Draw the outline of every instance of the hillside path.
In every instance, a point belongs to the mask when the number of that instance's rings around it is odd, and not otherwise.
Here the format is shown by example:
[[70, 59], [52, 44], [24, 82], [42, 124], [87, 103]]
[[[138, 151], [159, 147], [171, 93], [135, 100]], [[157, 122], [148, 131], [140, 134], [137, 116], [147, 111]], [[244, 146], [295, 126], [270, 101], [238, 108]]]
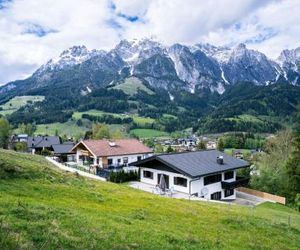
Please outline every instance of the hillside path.
[[106, 179], [93, 174], [87, 173], [83, 171], [69, 167], [66, 166], [54, 160], [50, 157], [45, 157], [48, 161], [57, 167], [63, 170], [75, 173], [77, 173], [81, 176], [82, 176], [93, 179], [100, 181], [106, 181]]

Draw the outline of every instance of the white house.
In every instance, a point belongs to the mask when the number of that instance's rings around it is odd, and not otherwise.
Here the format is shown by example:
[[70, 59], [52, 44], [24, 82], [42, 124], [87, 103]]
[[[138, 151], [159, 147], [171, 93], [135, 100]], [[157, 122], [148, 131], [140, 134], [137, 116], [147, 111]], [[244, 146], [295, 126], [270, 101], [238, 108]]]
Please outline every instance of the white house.
[[92, 172], [93, 170], [96, 174], [97, 169], [104, 169], [113, 166], [117, 167], [122, 166], [127, 166], [131, 163], [137, 161], [142, 160], [152, 155], [152, 150], [144, 145], [139, 141], [135, 139], [126, 139], [110, 140], [104, 139], [102, 140], [85, 140], [81, 141], [75, 145], [71, 151], [76, 153], [76, 163], [80, 165], [85, 165], [93, 168]]
[[218, 200], [231, 200], [236, 198], [235, 188], [243, 184], [248, 180], [244, 178], [242, 179], [237, 178], [236, 170], [240, 168], [244, 168], [249, 166], [249, 163], [243, 160], [234, 158], [216, 150], [208, 150], [202, 151], [155, 155], [146, 159], [131, 164], [138, 167], [139, 167], [141, 176], [140, 179], [141, 182], [150, 184], [154, 186], [159, 185], [163, 175], [167, 188], [171, 188], [176, 191], [193, 195], [207, 199]]

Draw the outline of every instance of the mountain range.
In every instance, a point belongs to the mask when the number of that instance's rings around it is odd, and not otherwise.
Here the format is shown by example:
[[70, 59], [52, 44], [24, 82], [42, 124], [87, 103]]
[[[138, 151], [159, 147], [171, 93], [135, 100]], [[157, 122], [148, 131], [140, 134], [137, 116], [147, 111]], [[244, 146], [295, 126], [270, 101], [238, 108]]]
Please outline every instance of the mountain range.
[[[296, 91], [300, 85], [300, 47], [292, 50], [283, 50], [276, 60], [272, 60], [259, 51], [248, 49], [244, 43], [233, 48], [216, 46], [201, 43], [190, 46], [179, 44], [167, 46], [150, 39], [128, 41], [124, 39], [110, 51], [98, 50], [89, 50], [84, 46], [74, 46], [62, 52], [59, 57], [52, 59], [38, 69], [27, 79], [14, 81], [0, 87], [0, 105], [17, 95], [46, 95], [45, 106], [53, 106], [55, 101], [64, 110], [96, 108], [103, 108], [103, 100], [113, 95], [114, 101], [111, 105], [119, 105], [122, 100], [128, 104], [128, 100], [138, 101], [141, 105], [136, 108], [145, 110], [145, 104], [154, 106], [161, 105], [194, 107], [195, 117], [214, 107], [220, 105], [217, 100], [227, 99], [226, 97], [220, 98], [227, 89], [231, 89], [242, 83], [248, 83], [249, 89], [253, 90], [252, 86], [272, 88], [273, 85], [280, 84], [284, 86], [295, 86]], [[138, 83], [135, 95], [128, 95], [121, 86], [128, 82]], [[287, 99], [288, 104], [294, 107], [298, 99], [294, 98], [292, 103]], [[118, 90], [125, 93], [128, 97], [122, 97]], [[128, 110], [124, 105], [120, 112]], [[169, 99], [162, 102], [161, 99]], [[154, 95], [149, 94], [151, 91]]]
[[[240, 82], [251, 82], [256, 85], [267, 85], [279, 82], [300, 85], [300, 47], [293, 50], [283, 50], [277, 60], [272, 60], [262, 53], [248, 48], [244, 44], [240, 44], [234, 48], [219, 47], [208, 44], [198, 44], [191, 46], [176, 44], [169, 46], [165, 46], [155, 41], [148, 39], [128, 41], [123, 39], [114, 49], [109, 51], [97, 50], [89, 50], [84, 46], [75, 46], [63, 51], [59, 57], [51, 60], [43, 65], [26, 80], [9, 83], [0, 89], [0, 94], [19, 87], [17, 85], [25, 85], [29, 89], [39, 88], [55, 82], [63, 72], [74, 70], [84, 92], [87, 87], [91, 90], [99, 85], [115, 84], [126, 77], [135, 76], [148, 83], [152, 88], [161, 88], [171, 92], [178, 89], [194, 93], [206, 88], [223, 94], [226, 85], [231, 85]], [[74, 79], [59, 79], [65, 82]]]

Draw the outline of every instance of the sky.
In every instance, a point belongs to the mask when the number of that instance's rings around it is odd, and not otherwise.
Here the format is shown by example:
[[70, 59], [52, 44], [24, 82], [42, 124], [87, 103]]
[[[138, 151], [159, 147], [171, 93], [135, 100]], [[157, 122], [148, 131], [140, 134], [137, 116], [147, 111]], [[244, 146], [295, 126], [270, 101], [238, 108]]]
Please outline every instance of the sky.
[[30, 76], [35, 70], [50, 59], [58, 56], [64, 50], [74, 45], [85, 45], [90, 49], [111, 49], [122, 39], [130, 39], [153, 38], [166, 45], [181, 43], [189, 45], [197, 43], [210, 43], [214, 45], [235, 47], [240, 43], [245, 43], [249, 48], [261, 51], [271, 58], [275, 60], [283, 49], [292, 49], [300, 46], [300, 0], [172, 0], [0, 0], [0, 84]]

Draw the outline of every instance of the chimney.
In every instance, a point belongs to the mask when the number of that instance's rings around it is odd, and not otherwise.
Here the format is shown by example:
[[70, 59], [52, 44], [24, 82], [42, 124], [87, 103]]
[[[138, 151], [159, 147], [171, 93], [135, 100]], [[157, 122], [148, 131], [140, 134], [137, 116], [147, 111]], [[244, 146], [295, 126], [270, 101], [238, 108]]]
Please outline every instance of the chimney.
[[221, 165], [224, 164], [223, 156], [218, 156], [217, 159], [217, 163]]
[[110, 148], [111, 147], [115, 147], [116, 145], [116, 143], [111, 141], [109, 143]]

